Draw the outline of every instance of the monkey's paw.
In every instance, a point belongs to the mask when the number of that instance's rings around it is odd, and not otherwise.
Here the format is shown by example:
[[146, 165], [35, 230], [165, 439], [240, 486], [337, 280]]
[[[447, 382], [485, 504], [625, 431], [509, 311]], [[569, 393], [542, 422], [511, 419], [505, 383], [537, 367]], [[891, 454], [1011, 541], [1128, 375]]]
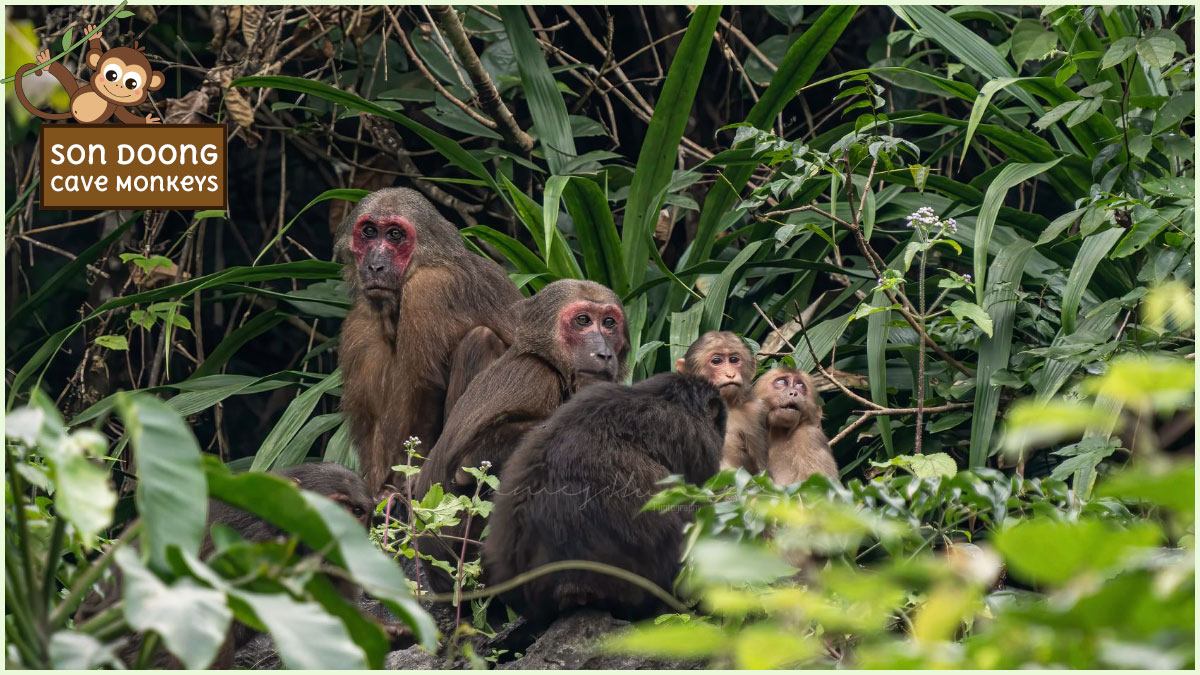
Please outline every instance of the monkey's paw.
[[95, 24], [88, 24], [85, 28], [84, 34], [87, 35], [93, 32], [96, 28]]
[[157, 124], [161, 123], [159, 119], [151, 114], [146, 116], [146, 124]]
[[46, 49], [36, 54], [36, 59], [39, 64], [43, 64], [50, 60], [50, 50]]

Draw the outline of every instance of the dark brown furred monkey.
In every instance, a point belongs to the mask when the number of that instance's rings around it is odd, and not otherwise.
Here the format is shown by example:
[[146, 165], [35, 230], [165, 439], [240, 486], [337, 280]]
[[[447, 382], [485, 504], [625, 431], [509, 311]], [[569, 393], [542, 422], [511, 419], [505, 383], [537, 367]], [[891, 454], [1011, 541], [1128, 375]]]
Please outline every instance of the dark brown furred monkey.
[[[717, 390], [705, 379], [677, 373], [662, 373], [629, 387], [604, 383], [587, 387], [554, 413], [544, 426], [529, 433], [502, 473], [489, 535], [484, 544], [484, 572], [491, 586], [548, 563], [566, 560], [588, 560], [616, 566], [645, 577], [669, 593], [679, 570], [684, 525], [693, 517], [688, 509], [641, 510], [648, 500], [663, 489], [658, 482], [670, 474], [680, 474], [691, 484], [701, 484], [718, 471], [727, 410]], [[581, 606], [601, 608], [628, 619], [646, 618], [662, 611], [662, 601], [639, 587], [609, 575], [583, 571], [565, 571], [539, 577], [503, 595], [501, 599], [538, 624]]]
[[709, 331], [700, 336], [688, 349], [684, 357], [676, 361], [676, 371], [708, 379], [719, 391], [728, 408], [728, 419], [720, 468], [744, 468], [753, 475], [767, 470], [768, 462], [765, 419], [766, 409], [751, 390], [756, 368], [754, 359], [745, 343], [735, 333], [724, 331]]
[[[71, 72], [58, 61], [45, 66], [41, 65], [50, 59], [49, 49], [37, 53], [37, 63], [23, 65], [17, 70], [13, 84], [18, 100], [27, 111], [36, 116], [48, 120], [72, 119], [81, 123], [103, 123], [115, 114], [118, 119], [127, 124], [154, 124], [160, 121], [152, 115], [140, 116], [128, 110], [148, 100], [149, 92], [159, 90], [166, 81], [161, 71], [155, 71], [135, 41], [133, 47], [117, 47], [104, 52], [98, 34], [89, 39], [83, 61], [94, 71], [87, 84], [80, 86]], [[23, 92], [22, 79], [30, 69], [35, 69], [35, 76], [40, 76], [45, 69], [58, 80], [70, 97], [70, 112], [53, 113], [40, 110], [30, 103]], [[88, 24], [84, 34], [90, 33], [96, 27]]]
[[442, 433], [443, 421], [472, 378], [502, 353], [510, 341], [510, 307], [522, 298], [499, 264], [468, 251], [457, 228], [441, 216], [427, 199], [412, 189], [390, 188], [367, 195], [339, 226], [334, 256], [345, 263], [344, 273], [354, 305], [343, 324], [339, 358], [344, 378], [342, 406], [350, 422], [352, 437], [360, 454], [360, 468], [369, 489], [375, 493], [394, 475], [390, 467], [404, 461], [403, 443], [413, 435], [421, 440], [423, 455], [434, 447]]
[[783, 486], [803, 481], [814, 473], [820, 473], [836, 480], [839, 474], [837, 464], [822, 428], [818, 395], [807, 375], [792, 368], [778, 367], [763, 374], [754, 385], [754, 393], [765, 405], [767, 412], [767, 433], [770, 477], [778, 485]]

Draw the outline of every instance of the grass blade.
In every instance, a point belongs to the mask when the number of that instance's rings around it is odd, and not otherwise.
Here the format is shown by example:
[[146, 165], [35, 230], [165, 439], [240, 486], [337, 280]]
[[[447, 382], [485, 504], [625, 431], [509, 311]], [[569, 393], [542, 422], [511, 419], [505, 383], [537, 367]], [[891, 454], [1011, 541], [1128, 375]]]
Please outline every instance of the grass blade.
[[1087, 237], [1082, 243], [1069, 275], [1062, 299], [1061, 314], [1061, 327], [1064, 334], [1074, 333], [1079, 303], [1099, 263], [1126, 232], [1118, 226]]
[[977, 370], [969, 456], [969, 468], [983, 467], [986, 463], [999, 403], [1000, 386], [990, 384], [993, 373], [1008, 367], [1016, 310], [1017, 290], [1026, 265], [1033, 251], [1032, 243], [1022, 241], [1003, 249], [994, 261], [983, 307], [993, 319], [993, 336], [982, 340]]
[[670, 324], [670, 358], [672, 365], [678, 359], [683, 357], [687, 349], [698, 337], [700, 333], [700, 324], [703, 311], [703, 303], [695, 303], [685, 311], [671, 313]]
[[[886, 348], [889, 330], [888, 324], [891, 309], [872, 313], [868, 318], [867, 349], [869, 387], [872, 401], [880, 405], [887, 406]], [[890, 419], [885, 415], [878, 415], [876, 421], [882, 442], [890, 457], [895, 455]], [[877, 307], [888, 304], [882, 291], [874, 293], [872, 304]]]
[[657, 221], [659, 195], [668, 185], [675, 166], [677, 150], [687, 121], [690, 116], [697, 88], [705, 66], [721, 8], [712, 6], [697, 6], [685, 34], [673, 58], [639, 155], [626, 206], [623, 228], [623, 252], [629, 280], [634, 286], [642, 282], [646, 270], [647, 252], [647, 233], [652, 231]]
[[322, 396], [330, 390], [342, 384], [342, 375], [339, 368], [318, 383], [296, 397], [288, 407], [258, 450], [250, 471], [267, 471], [273, 468], [282, 453], [308, 419]]
[[556, 82], [546, 63], [546, 59], [524, 15], [522, 5], [501, 5], [499, 12], [515, 58], [531, 115], [539, 133], [541, 144], [548, 164], [553, 174], [560, 174], [563, 166], [577, 155], [566, 105]]
[[575, 225], [575, 233], [584, 258], [585, 277], [605, 284], [623, 298], [630, 293], [630, 285], [622, 256], [621, 243], [610, 207], [603, 189], [593, 181], [582, 178], [575, 178], [567, 183], [562, 196]]
[[703, 304], [704, 308], [701, 327], [704, 331], [720, 329], [724, 314], [724, 309], [729, 296], [729, 291], [733, 277], [737, 273], [750, 257], [754, 255], [764, 242], [760, 240], [749, 244], [726, 266], [709, 288]]
[[1048, 170], [1061, 160], [1057, 160], [1036, 164], [1010, 164], [1000, 171], [986, 191], [976, 222], [973, 254], [974, 270], [976, 282], [977, 303], [984, 307], [985, 279], [987, 272], [987, 254], [988, 248], [999, 210], [1009, 189]]
[[256, 265], [263, 255], [281, 239], [300, 216], [312, 207], [321, 202], [333, 199], [342, 199], [355, 204], [369, 193], [369, 191], [360, 189], [339, 189], [328, 190], [319, 195], [298, 211], [293, 217], [262, 249], [251, 264]]
[[[815, 370], [817, 361], [812, 357], [814, 351], [817, 360], [823, 359], [829, 354], [848, 326], [850, 314], [828, 319], [814, 326], [807, 329], [808, 341], [801, 334], [792, 340], [796, 347], [793, 357], [797, 369], [806, 372]], [[809, 347], [810, 340], [812, 344], [811, 353]]]

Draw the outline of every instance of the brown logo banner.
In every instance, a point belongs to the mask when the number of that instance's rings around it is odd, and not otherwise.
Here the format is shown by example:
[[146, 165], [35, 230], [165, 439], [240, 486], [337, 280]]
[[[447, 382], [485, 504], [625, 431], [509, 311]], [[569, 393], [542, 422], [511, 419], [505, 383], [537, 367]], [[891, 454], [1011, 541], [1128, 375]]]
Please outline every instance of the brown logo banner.
[[134, 126], [103, 124], [44, 125], [41, 129], [41, 209], [225, 209], [227, 202], [227, 129], [225, 124], [174, 124]]

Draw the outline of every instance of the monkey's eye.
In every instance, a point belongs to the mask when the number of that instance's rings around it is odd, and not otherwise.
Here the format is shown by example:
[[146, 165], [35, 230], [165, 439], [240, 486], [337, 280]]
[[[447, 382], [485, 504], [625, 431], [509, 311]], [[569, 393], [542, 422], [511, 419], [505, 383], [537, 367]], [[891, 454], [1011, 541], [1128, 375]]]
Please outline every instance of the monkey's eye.
[[371, 239], [375, 238], [377, 234], [377, 230], [375, 226], [367, 224], [363, 227], [361, 231], [363, 237], [367, 239]]
[[800, 391], [804, 391], [806, 389], [805, 384], [801, 381], [797, 380], [794, 386], [794, 388]]
[[364, 511], [361, 506], [354, 506], [352, 510], [354, 516], [359, 516], [363, 515]]
[[718, 355], [714, 355], [711, 360], [710, 363], [713, 365], [719, 365], [721, 364], [723, 359]]
[[104, 68], [103, 75], [106, 80], [110, 82], [116, 82], [121, 79], [123, 73], [120, 67], [115, 64], [109, 64]]
[[579, 314], [574, 320], [577, 325], [582, 326], [586, 326], [591, 325], [592, 322], [591, 317], [586, 314]]
[[739, 363], [741, 358], [735, 355], [729, 358], [730, 363], [735, 364]]
[[405, 237], [404, 232], [398, 228], [392, 228], [387, 231], [386, 235], [389, 240], [395, 242], [402, 241]]
[[606, 317], [603, 321], [603, 327], [610, 329], [615, 328], [616, 322], [614, 318], [610, 317]]
[[783, 387], [787, 386], [787, 378], [780, 377], [773, 382], [774, 387]]
[[134, 90], [138, 89], [141, 85], [141, 80], [135, 73], [126, 73], [125, 85], [127, 89]]

